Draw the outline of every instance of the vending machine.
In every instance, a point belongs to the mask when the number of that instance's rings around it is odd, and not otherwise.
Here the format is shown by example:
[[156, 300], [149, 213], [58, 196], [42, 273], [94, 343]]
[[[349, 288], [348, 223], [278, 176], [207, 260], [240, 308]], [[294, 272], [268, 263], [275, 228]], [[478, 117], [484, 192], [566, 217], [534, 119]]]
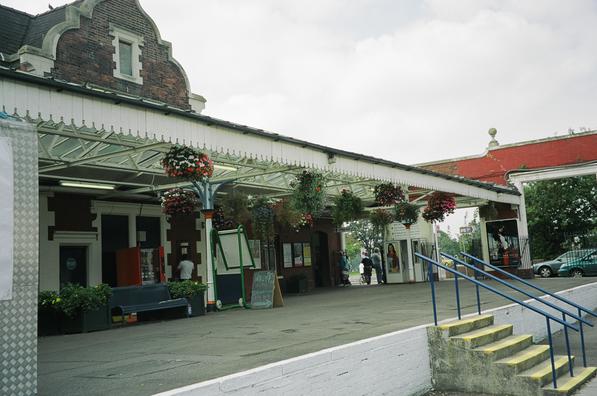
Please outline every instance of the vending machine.
[[164, 259], [164, 251], [162, 246], [155, 248], [150, 248], [144, 249], [139, 247], [135, 247], [118, 250], [116, 254], [117, 286], [145, 285], [165, 282]]

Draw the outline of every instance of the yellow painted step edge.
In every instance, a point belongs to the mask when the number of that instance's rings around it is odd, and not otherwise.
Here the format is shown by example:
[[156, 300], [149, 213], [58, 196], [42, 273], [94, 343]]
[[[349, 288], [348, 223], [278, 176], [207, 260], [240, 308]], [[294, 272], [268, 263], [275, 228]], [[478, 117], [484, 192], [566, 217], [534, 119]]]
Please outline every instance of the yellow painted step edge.
[[438, 325], [438, 328], [442, 330], [449, 330], [450, 328], [466, 324], [472, 323], [492, 317], [494, 315], [480, 315], [472, 318], [457, 321]]
[[512, 338], [505, 339], [489, 345], [478, 348], [476, 349], [483, 352], [486, 354], [491, 354], [497, 351], [510, 346], [515, 345], [527, 339], [533, 337], [530, 335], [519, 335]]
[[514, 327], [510, 323], [505, 325], [498, 325], [494, 327], [490, 327], [469, 333], [465, 335], [459, 335], [451, 338], [462, 339], [468, 341], [485, 336], [490, 334], [499, 332], [505, 329]]
[[596, 367], [587, 367], [580, 373], [576, 373], [574, 377], [568, 379], [568, 381], [564, 384], [558, 384], [558, 389], [553, 389], [552, 387], [548, 388], [552, 391], [558, 391], [556, 392], [566, 393], [582, 382], [587, 378], [591, 376], [597, 369]]
[[518, 354], [514, 357], [503, 359], [495, 363], [502, 364], [511, 366], [515, 366], [535, 356], [540, 354], [549, 349], [549, 345], [533, 345], [528, 348], [527, 347], [528, 351], [524, 350], [521, 352], [525, 352]]
[[[551, 373], [552, 369], [551, 362], [548, 358], [546, 365], [542, 368], [537, 371], [525, 376], [533, 379], [534, 380], [538, 380], [546, 375]], [[562, 366], [567, 364], [568, 360], [568, 356], [558, 356], [554, 361], [556, 369]], [[575, 356], [571, 356], [572, 359]]]

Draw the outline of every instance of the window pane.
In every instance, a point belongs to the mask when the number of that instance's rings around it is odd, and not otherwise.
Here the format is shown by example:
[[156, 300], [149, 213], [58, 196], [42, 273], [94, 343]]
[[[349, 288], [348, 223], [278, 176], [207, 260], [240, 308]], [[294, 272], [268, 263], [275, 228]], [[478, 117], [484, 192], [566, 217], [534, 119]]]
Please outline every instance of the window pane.
[[119, 41], [120, 71], [123, 74], [127, 75], [132, 76], [132, 45], [125, 42]]

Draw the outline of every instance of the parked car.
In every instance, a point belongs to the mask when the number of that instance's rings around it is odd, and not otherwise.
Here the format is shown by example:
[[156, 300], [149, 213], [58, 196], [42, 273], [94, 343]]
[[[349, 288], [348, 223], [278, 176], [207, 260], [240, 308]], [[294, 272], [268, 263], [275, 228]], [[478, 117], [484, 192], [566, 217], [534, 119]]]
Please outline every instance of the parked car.
[[533, 270], [534, 274], [546, 278], [553, 276], [557, 276], [559, 268], [564, 264], [573, 259], [582, 257], [592, 251], [592, 249], [583, 249], [579, 250], [575, 250], [569, 251], [563, 254], [552, 260], [547, 261], [533, 264]]
[[561, 266], [558, 272], [559, 276], [564, 277], [580, 277], [584, 276], [597, 275], [597, 249], [593, 249], [585, 255], [581, 257], [570, 260], [566, 263]]

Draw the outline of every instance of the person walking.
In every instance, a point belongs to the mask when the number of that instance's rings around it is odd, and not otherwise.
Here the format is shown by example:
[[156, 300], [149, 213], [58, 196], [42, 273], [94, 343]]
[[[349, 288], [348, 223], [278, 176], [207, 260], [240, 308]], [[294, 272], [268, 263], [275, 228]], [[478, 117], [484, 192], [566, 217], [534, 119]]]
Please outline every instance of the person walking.
[[341, 284], [344, 286], [351, 285], [351, 283], [349, 279], [349, 275], [348, 258], [346, 254], [346, 252], [340, 251], [339, 254], [340, 254], [339, 265], [341, 276]]
[[373, 267], [375, 270], [377, 280], [377, 284], [381, 285], [383, 282], [382, 261], [380, 251], [380, 249], [376, 247], [374, 250], [374, 252], [371, 257], [371, 260], [373, 264]]
[[192, 274], [194, 267], [194, 263], [187, 258], [189, 257], [185, 254], [181, 257], [182, 259], [178, 265], [177, 269], [180, 271], [179, 279], [182, 281], [183, 280], [188, 280], [192, 279]]

